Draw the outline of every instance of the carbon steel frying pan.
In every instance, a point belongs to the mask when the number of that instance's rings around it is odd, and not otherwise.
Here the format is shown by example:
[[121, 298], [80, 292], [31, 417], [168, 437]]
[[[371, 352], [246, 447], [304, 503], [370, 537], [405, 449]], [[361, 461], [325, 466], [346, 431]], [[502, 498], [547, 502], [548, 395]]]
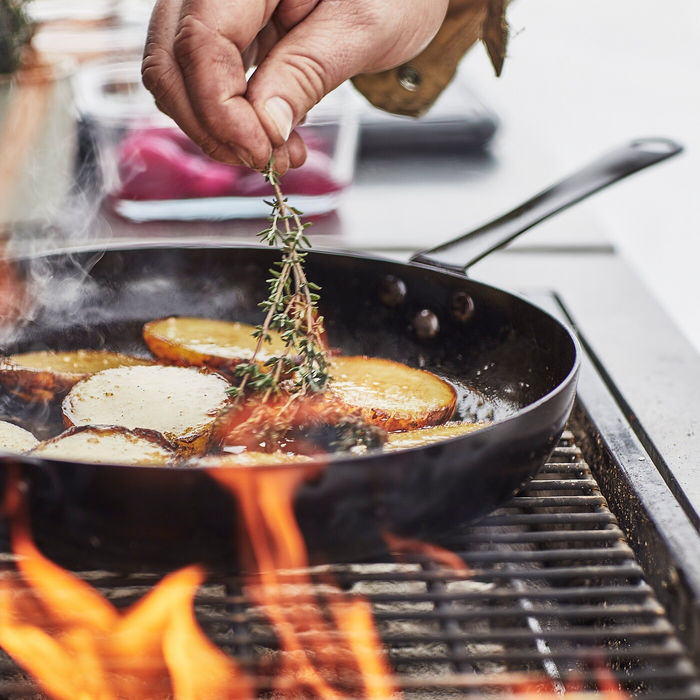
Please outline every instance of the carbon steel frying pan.
[[[334, 459], [297, 493], [294, 508], [313, 561], [347, 561], [384, 552], [383, 532], [434, 541], [502, 504], [544, 464], [563, 429], [574, 399], [579, 363], [577, 342], [561, 323], [524, 299], [467, 278], [464, 269], [540, 221], [617, 180], [682, 150], [667, 139], [650, 139], [630, 143], [566, 179], [496, 221], [449, 244], [419, 254], [408, 264], [346, 254], [315, 252], [308, 256], [309, 278], [322, 286], [322, 310], [331, 344], [346, 353], [379, 356], [431, 370], [453, 381], [460, 391], [459, 410], [463, 418], [494, 420], [487, 428], [436, 444], [404, 451]], [[10, 464], [18, 464], [27, 483], [34, 534], [41, 549], [64, 566], [85, 567], [168, 569], [198, 560], [223, 569], [236, 569], [236, 500], [202, 469], [97, 465], [8, 456], [0, 458], [0, 477]], [[259, 322], [258, 302], [265, 297], [266, 272], [279, 255], [274, 250], [251, 247], [197, 247], [144, 247], [68, 256], [52, 255], [20, 260], [17, 265], [27, 280], [40, 278], [32, 321], [15, 329], [2, 349], [6, 354], [43, 348], [64, 349], [99, 348], [146, 354], [140, 331], [145, 321], [168, 315], [191, 315]], [[60, 416], [56, 407], [27, 406], [11, 396], [3, 396], [3, 412], [39, 434], [60, 432]]]

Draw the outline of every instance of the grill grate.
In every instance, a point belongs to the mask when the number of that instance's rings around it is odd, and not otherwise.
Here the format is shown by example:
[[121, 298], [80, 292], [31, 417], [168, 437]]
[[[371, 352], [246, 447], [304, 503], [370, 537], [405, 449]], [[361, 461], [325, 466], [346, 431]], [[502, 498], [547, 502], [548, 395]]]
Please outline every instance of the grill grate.
[[[342, 587], [371, 601], [377, 626], [398, 682], [409, 698], [511, 695], [514, 690], [542, 695], [588, 694], [614, 683], [632, 695], [667, 700], [700, 697], [698, 675], [655, 596], [569, 431], [565, 433], [545, 468], [508, 505], [442, 544], [463, 559], [471, 571], [468, 578], [440, 569], [427, 554], [402, 555], [401, 563], [388, 562], [327, 567], [313, 571], [318, 576], [331, 572]], [[214, 579], [197, 597], [198, 620], [211, 639], [235, 657], [250, 672], [260, 672], [260, 658], [273, 656], [278, 642], [262, 611], [245, 598], [238, 580]], [[85, 576], [121, 608], [139, 598], [157, 579], [144, 575], [129, 576], [95, 573]], [[5, 656], [0, 663], [0, 696], [17, 697], [36, 694], [36, 690]], [[257, 676], [261, 690], [269, 689], [270, 679]]]

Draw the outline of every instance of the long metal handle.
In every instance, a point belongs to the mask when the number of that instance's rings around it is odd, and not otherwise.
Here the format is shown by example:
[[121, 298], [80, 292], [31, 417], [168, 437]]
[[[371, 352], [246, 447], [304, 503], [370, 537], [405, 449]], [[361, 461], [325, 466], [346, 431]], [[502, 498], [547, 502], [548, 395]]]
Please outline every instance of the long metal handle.
[[510, 212], [487, 224], [450, 242], [414, 255], [411, 261], [454, 271], [464, 271], [493, 251], [505, 246], [518, 236], [538, 223], [607, 186], [616, 182], [644, 168], [666, 159], [682, 151], [682, 146], [672, 140], [663, 138], [647, 138], [636, 140], [606, 155], [542, 192]]

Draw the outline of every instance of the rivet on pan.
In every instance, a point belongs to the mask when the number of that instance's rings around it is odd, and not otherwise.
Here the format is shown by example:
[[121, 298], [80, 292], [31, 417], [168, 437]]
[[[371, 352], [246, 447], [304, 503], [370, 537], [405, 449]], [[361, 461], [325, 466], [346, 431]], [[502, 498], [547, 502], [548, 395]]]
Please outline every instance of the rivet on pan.
[[424, 340], [435, 338], [440, 329], [439, 321], [436, 315], [430, 310], [424, 309], [417, 313], [413, 320], [413, 326], [414, 332], [417, 338]]
[[397, 307], [405, 301], [407, 290], [405, 283], [400, 279], [392, 275], [387, 275], [379, 282], [378, 295], [379, 301], [384, 305], [391, 308]]
[[406, 90], [410, 92], [415, 92], [419, 87], [422, 80], [422, 76], [416, 67], [410, 64], [405, 64], [398, 69], [398, 76], [399, 84]]
[[452, 313], [455, 320], [460, 323], [467, 323], [472, 318], [474, 311], [474, 303], [472, 298], [465, 292], [461, 291], [455, 293], [452, 298]]

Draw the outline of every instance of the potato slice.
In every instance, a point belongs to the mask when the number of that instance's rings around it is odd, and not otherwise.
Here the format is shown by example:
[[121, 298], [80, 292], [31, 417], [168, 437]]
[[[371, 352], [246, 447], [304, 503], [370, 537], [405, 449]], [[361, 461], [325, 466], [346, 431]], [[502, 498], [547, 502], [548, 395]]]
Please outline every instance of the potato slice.
[[457, 394], [452, 385], [429, 372], [384, 359], [360, 356], [342, 357], [332, 358], [330, 393], [352, 408], [359, 408], [366, 420], [390, 432], [414, 429], [442, 423], [453, 416], [456, 405]]
[[[156, 357], [174, 364], [204, 366], [219, 370], [230, 371], [239, 363], [251, 359], [258, 340], [253, 335], [256, 327], [241, 323], [193, 317], [170, 317], [149, 322], [144, 326], [143, 333], [144, 340], [151, 351]], [[283, 353], [285, 346], [278, 333], [271, 332], [272, 343], [264, 343], [258, 355], [259, 363], [263, 362], [273, 355]]]
[[16, 354], [0, 359], [0, 384], [10, 391], [29, 401], [49, 401], [69, 391], [75, 383], [88, 376], [102, 370], [114, 367], [144, 365], [153, 365], [154, 361], [102, 350], [77, 350], [63, 352], [41, 351]]
[[20, 427], [5, 421], [0, 421], [0, 452], [18, 454], [27, 452], [36, 446], [39, 442], [32, 433]]
[[403, 432], [390, 433], [384, 447], [385, 451], [394, 451], [427, 445], [447, 439], [460, 436], [474, 431], [484, 427], [486, 423], [449, 422], [444, 424]]
[[231, 402], [225, 391], [231, 386], [224, 378], [213, 372], [201, 368], [154, 365], [110, 369], [95, 374], [77, 383], [65, 398], [62, 405], [66, 427], [77, 425], [120, 425], [131, 429], [142, 428], [158, 431], [185, 453], [204, 452], [213, 422], [218, 412]]
[[217, 455], [211, 455], [198, 460], [193, 464], [205, 468], [228, 467], [251, 467], [286, 464], [309, 462], [311, 457], [286, 452], [278, 451], [270, 453], [251, 451], [245, 451], [238, 453], [224, 453]]
[[30, 455], [54, 459], [103, 464], [146, 465], [165, 465], [174, 461], [176, 457], [176, 453], [159, 433], [148, 430], [129, 430], [120, 426], [81, 426], [71, 428], [56, 437], [41, 443], [31, 451]]

